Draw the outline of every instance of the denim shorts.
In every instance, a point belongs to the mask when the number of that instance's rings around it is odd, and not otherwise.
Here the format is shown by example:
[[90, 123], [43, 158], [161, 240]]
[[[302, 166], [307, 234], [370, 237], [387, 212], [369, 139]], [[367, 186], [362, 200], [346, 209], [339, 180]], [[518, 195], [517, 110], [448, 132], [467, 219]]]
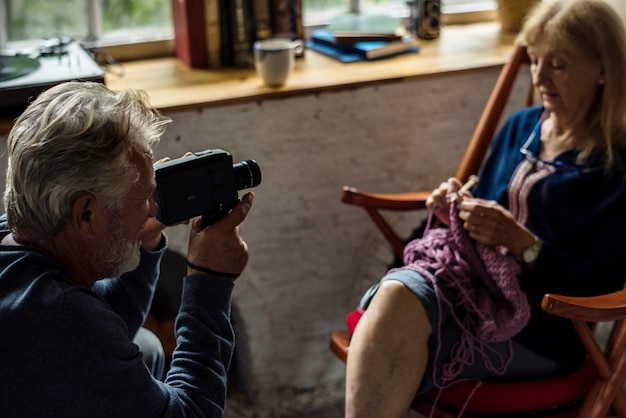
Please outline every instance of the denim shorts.
[[[394, 270], [384, 276], [380, 281], [393, 280], [401, 282], [420, 300], [423, 305], [432, 327], [432, 332], [428, 343], [429, 357], [427, 367], [418, 394], [442, 386], [439, 376], [443, 366], [449, 363], [452, 358], [451, 354], [455, 346], [460, 340], [462, 329], [454, 318], [453, 312], [448, 304], [439, 302], [436, 296], [433, 283], [418, 272], [410, 269]], [[511, 340], [497, 343], [490, 343], [487, 350], [473, 352], [473, 361], [465, 365], [455, 380], [477, 379], [482, 380], [505, 380], [509, 378], [519, 378], [553, 374], [558, 372], [558, 367], [553, 361], [533, 352], [515, 341]], [[361, 309], [366, 309], [379, 287], [380, 282], [366, 291], [360, 303]], [[456, 292], [442, 285], [438, 287], [441, 295], [447, 300], [454, 301], [456, 297]], [[485, 354], [492, 367], [488, 367], [483, 360]], [[493, 365], [497, 369], [506, 369], [503, 373], [495, 372]], [[508, 367], [504, 367], [503, 361], [509, 361]], [[456, 312], [457, 317], [463, 313]]]

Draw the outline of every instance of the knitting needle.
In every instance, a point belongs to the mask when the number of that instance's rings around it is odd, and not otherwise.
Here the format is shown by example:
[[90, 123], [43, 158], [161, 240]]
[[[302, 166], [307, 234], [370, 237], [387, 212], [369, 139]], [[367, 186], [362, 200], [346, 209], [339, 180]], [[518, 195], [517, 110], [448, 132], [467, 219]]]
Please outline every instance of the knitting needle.
[[475, 175], [471, 175], [466, 183], [462, 185], [462, 186], [452, 197], [450, 201], [453, 202], [457, 200], [459, 198], [461, 198], [463, 193], [469, 191], [478, 184], [479, 178], [479, 177]]

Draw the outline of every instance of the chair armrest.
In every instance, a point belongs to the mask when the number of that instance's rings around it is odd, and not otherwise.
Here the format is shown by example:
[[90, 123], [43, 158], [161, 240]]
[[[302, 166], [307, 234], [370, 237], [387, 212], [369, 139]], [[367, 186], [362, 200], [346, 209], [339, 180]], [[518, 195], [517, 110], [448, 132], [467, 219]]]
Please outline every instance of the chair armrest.
[[544, 295], [542, 302], [542, 309], [547, 312], [554, 315], [569, 319], [590, 322], [612, 321], [626, 318], [626, 288], [616, 292], [598, 296], [588, 297], [572, 297], [559, 295], [549, 294]]
[[432, 192], [421, 192], [390, 194], [371, 193], [363, 192], [355, 188], [344, 186], [341, 192], [341, 202], [360, 207], [366, 211], [388, 242], [398, 258], [402, 259], [405, 243], [387, 221], [379, 212], [379, 210], [400, 211], [406, 211], [426, 209], [426, 200]]
[[345, 363], [347, 359], [348, 350], [351, 337], [350, 332], [346, 331], [336, 331], [332, 332], [329, 345], [332, 352], [341, 360]]
[[371, 193], [361, 191], [355, 188], [344, 186], [341, 192], [341, 202], [365, 208], [373, 209], [399, 211], [406, 211], [424, 209], [426, 208], [426, 200], [432, 191], [427, 192], [423, 191], [422, 192], [400, 193], [393, 194]]

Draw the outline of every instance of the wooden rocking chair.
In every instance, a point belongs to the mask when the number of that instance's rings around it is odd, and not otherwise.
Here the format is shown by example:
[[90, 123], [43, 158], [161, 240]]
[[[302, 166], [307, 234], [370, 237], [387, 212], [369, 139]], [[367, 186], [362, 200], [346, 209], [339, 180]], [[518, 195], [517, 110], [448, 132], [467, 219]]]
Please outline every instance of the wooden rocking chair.
[[[605, 417], [610, 411], [622, 418], [626, 418], [626, 397], [622, 388], [626, 375], [626, 289], [612, 294], [586, 298], [578, 298], [547, 294], [543, 300], [542, 307], [545, 311], [572, 321], [588, 353], [588, 358], [580, 369], [569, 375], [530, 380], [508, 382], [484, 382], [464, 405], [475, 383], [469, 382], [459, 382], [444, 390], [434, 406], [436, 391], [414, 398], [412, 409], [427, 417], [431, 414], [437, 418], [457, 417], [465, 405], [465, 417], [482, 417], [493, 415], [508, 417], [535, 411], [532, 416], [596, 418]], [[521, 68], [530, 63], [524, 47], [515, 46], [508, 61], [504, 66], [456, 173], [456, 177], [463, 181], [479, 171]], [[342, 202], [363, 208], [385, 237], [396, 254], [401, 258], [405, 243], [384, 218], [379, 211], [403, 211], [425, 209], [425, 202], [431, 191], [395, 194], [366, 193], [350, 187], [344, 187], [341, 196]], [[361, 314], [355, 311], [347, 315], [348, 330], [332, 332], [330, 340], [330, 349], [340, 359], [346, 362], [351, 334]], [[613, 322], [612, 330], [604, 349], [600, 347], [588, 325], [597, 322]], [[526, 100], [526, 105], [532, 105], [534, 90], [531, 84]]]

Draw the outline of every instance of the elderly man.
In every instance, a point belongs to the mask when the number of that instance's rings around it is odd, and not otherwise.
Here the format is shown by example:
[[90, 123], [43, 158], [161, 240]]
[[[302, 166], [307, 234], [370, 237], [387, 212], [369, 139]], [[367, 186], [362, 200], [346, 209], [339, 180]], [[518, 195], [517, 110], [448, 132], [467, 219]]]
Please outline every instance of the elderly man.
[[248, 249], [237, 230], [251, 208], [253, 195], [249, 192], [228, 216], [203, 230], [200, 218], [192, 220], [187, 259], [189, 263], [176, 329], [177, 344], [170, 370], [162, 382], [151, 375], [133, 338], [147, 315], [158, 277], [160, 260], [168, 242], [156, 217], [157, 208], [152, 195], [155, 185], [151, 146], [158, 141], [168, 120], [149, 105], [144, 94], [134, 91], [112, 92], [101, 84], [73, 82], [57, 86], [41, 94], [17, 120], [8, 138], [8, 167], [4, 203], [7, 215], [0, 218], [0, 326], [3, 342], [0, 346], [0, 410], [3, 416], [176, 417], [186, 416], [221, 417], [225, 403], [226, 375], [235, 342], [230, 321], [230, 301], [235, 278], [244, 269], [248, 258]]

